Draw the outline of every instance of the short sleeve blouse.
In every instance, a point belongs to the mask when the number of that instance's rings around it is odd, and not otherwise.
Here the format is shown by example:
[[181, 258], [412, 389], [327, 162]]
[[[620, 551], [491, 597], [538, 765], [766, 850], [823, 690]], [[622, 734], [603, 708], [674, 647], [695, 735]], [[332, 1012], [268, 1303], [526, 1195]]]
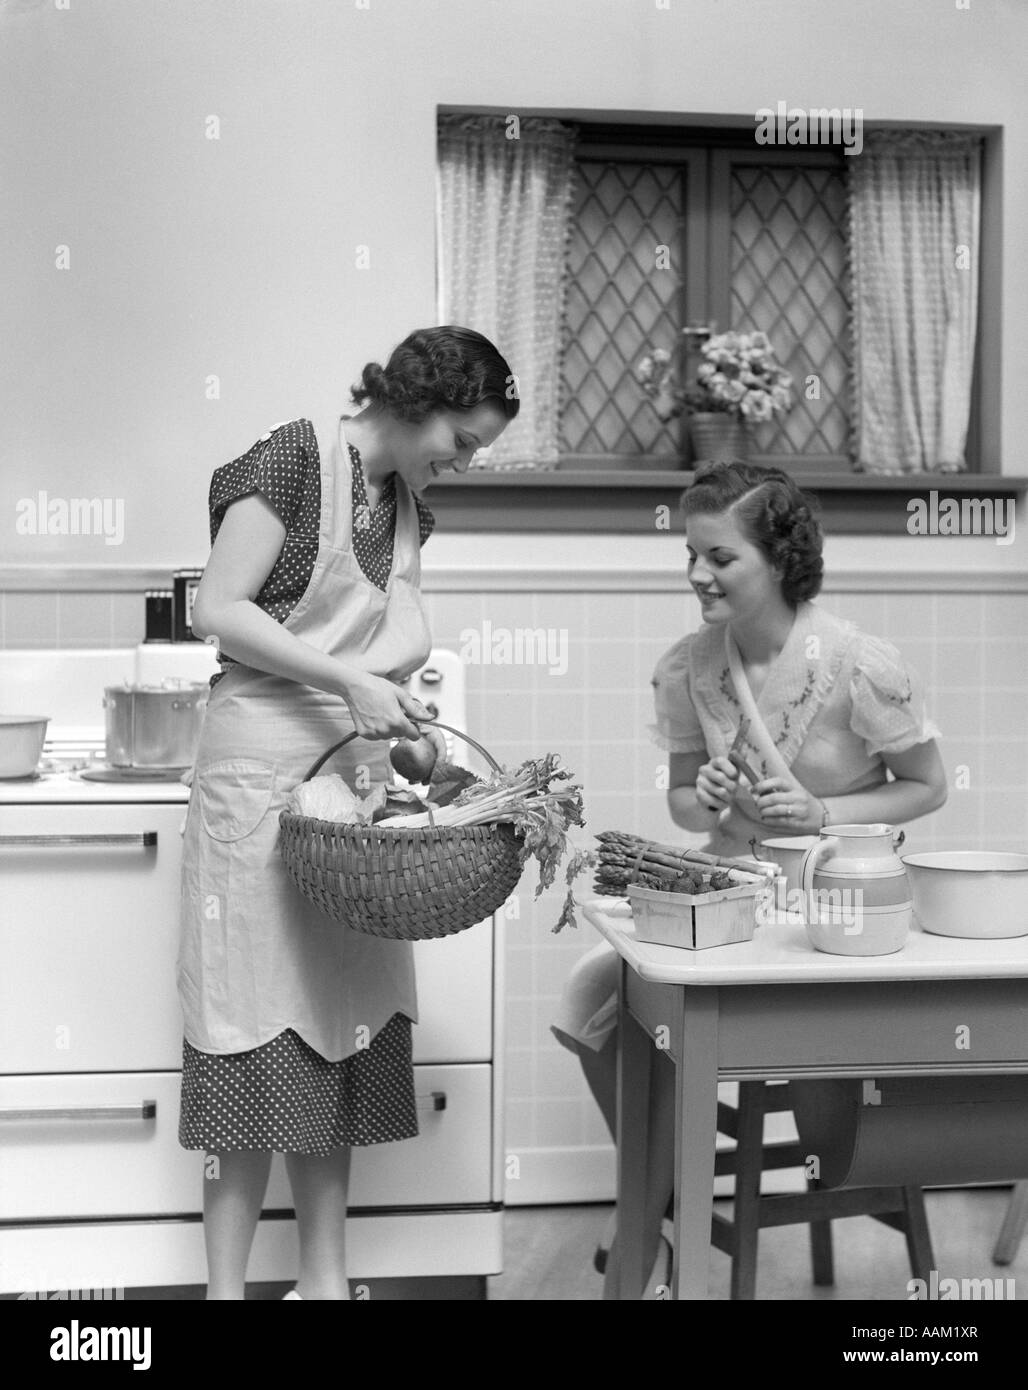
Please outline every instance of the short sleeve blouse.
[[[805, 604], [761, 698], [761, 712], [775, 745], [800, 780], [808, 775], [810, 789], [825, 796], [886, 779], [882, 756], [900, 753], [939, 736], [939, 729], [929, 717], [922, 680], [894, 645]], [[725, 654], [722, 627], [712, 626], [681, 638], [659, 658], [652, 679], [655, 720], [648, 730], [655, 743], [669, 753], [725, 754], [742, 717]], [[807, 655], [808, 650], [822, 653], [818, 659]]]
[[[254, 602], [277, 621], [284, 622], [303, 596], [311, 580], [318, 552], [321, 505], [320, 452], [311, 420], [299, 419], [277, 426], [255, 443], [245, 454], [214, 471], [209, 492], [210, 534], [213, 545], [230, 503], [258, 492], [272, 505], [287, 529], [281, 552]], [[352, 480], [353, 548], [361, 569], [370, 582], [385, 590], [391, 570], [396, 518], [395, 480], [390, 476], [373, 511], [369, 506], [360, 454], [351, 444]], [[428, 507], [415, 495], [422, 546], [434, 530], [435, 519]], [[221, 657], [223, 666], [232, 665], [230, 658]], [[212, 677], [213, 686], [223, 672]]]

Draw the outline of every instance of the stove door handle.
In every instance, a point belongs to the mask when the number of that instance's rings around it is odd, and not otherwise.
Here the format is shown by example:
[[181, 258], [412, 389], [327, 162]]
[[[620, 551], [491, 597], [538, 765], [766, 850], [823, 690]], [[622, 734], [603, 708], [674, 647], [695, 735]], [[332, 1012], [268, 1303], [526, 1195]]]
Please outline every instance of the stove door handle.
[[127, 846], [147, 849], [158, 847], [158, 831], [146, 831], [134, 833], [106, 833], [10, 835], [0, 835], [0, 847], [24, 847], [69, 848]]
[[26, 1122], [60, 1120], [137, 1120], [144, 1121], [156, 1118], [157, 1106], [156, 1100], [145, 1100], [132, 1104], [116, 1104], [97, 1106], [63, 1106], [32, 1108], [0, 1108], [0, 1121]]

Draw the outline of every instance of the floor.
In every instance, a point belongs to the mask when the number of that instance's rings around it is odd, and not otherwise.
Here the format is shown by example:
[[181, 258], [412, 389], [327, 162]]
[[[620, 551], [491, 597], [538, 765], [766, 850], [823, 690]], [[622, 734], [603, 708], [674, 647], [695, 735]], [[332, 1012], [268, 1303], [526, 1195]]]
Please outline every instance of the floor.
[[[594, 1251], [609, 1225], [614, 1207], [605, 1204], [508, 1208], [505, 1215], [505, 1272], [485, 1280], [485, 1296], [492, 1301], [585, 1301], [601, 1299], [603, 1280], [593, 1267]], [[910, 1299], [909, 1272], [903, 1236], [869, 1217], [857, 1217], [834, 1223], [836, 1285], [831, 1288], [815, 1288], [811, 1281], [807, 1227], [801, 1226], [770, 1228], [760, 1234], [757, 1300], [900, 1301]], [[1012, 1265], [993, 1266], [990, 1255], [1008, 1205], [1010, 1189], [984, 1188], [928, 1192], [926, 1207], [940, 1279], [990, 1280], [994, 1300], [1028, 1300], [1028, 1233]], [[482, 1280], [422, 1281], [386, 1281], [365, 1287], [364, 1298], [394, 1300], [463, 1301], [483, 1298]], [[126, 1300], [202, 1300], [203, 1287], [126, 1290]], [[729, 1300], [729, 1260], [714, 1249], [710, 1258], [710, 1298]], [[289, 1284], [252, 1284], [246, 1293], [249, 1300], [280, 1300]], [[717, 1209], [730, 1216], [730, 1201], [716, 1203]]]
[[[869, 1217], [856, 1217], [833, 1224], [836, 1285], [831, 1288], [815, 1288], [811, 1281], [808, 1229], [804, 1226], [770, 1228], [760, 1233], [757, 1291], [758, 1300], [906, 1300], [911, 1296], [906, 1284], [911, 1277], [902, 1235]], [[533, 1300], [564, 1301], [600, 1299], [603, 1279], [592, 1268], [593, 1253], [613, 1209], [608, 1206], [571, 1206], [556, 1208], [511, 1208], [506, 1212], [505, 1239], [506, 1271], [489, 1280], [489, 1300]], [[940, 1280], [949, 1278], [1003, 1281], [991, 1286], [996, 1298], [1028, 1300], [1028, 1233], [1013, 1265], [993, 1266], [990, 1254], [1008, 1205], [1010, 1189], [983, 1189], [928, 1192], [926, 1208]], [[713, 1249], [710, 1258], [710, 1299], [729, 1299], [729, 1257]], [[717, 1209], [730, 1217], [730, 1202], [716, 1203]]]

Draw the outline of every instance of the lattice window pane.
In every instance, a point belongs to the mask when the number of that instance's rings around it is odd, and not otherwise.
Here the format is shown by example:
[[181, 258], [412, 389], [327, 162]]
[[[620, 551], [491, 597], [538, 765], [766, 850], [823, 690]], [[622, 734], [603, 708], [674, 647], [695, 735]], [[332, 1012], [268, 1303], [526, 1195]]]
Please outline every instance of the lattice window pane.
[[[793, 375], [795, 405], [782, 419], [759, 427], [754, 434], [756, 452], [848, 455], [850, 338], [849, 327], [850, 302], [846, 271], [844, 173], [832, 168], [749, 165], [733, 161], [730, 200], [731, 232], [731, 327], [741, 331], [762, 330], [768, 334], [780, 362]], [[803, 383], [810, 373], [820, 377], [821, 400], [806, 400]]]
[[[581, 160], [577, 166], [576, 201], [567, 255], [568, 275], [562, 379], [561, 453], [677, 456], [680, 451], [678, 422], [663, 425], [633, 374], [648, 347], [675, 344], [682, 318], [685, 198], [683, 173], [679, 165]], [[670, 247], [670, 268], [656, 269], [656, 247]]]

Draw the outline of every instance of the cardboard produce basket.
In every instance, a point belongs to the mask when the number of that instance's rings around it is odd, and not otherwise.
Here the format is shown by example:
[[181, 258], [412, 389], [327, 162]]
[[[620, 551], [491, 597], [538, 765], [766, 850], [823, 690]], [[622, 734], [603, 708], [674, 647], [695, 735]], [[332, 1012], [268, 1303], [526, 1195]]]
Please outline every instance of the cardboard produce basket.
[[750, 883], [694, 896], [677, 892], [669, 892], [628, 884], [627, 891], [632, 908], [636, 938], [645, 942], [691, 949], [701, 949], [750, 940], [754, 937], [761, 898], [768, 890], [764, 882]]

